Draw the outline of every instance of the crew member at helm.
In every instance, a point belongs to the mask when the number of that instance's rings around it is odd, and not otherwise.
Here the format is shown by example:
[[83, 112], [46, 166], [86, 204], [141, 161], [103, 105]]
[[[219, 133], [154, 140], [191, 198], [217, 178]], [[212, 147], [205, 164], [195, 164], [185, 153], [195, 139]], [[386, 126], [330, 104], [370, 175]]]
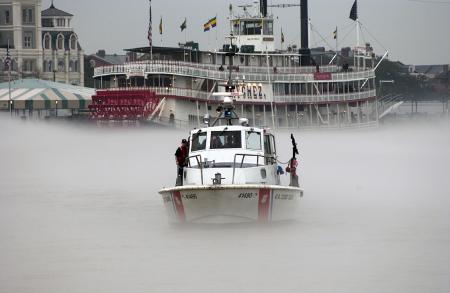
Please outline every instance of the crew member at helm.
[[176, 186], [182, 186], [183, 184], [183, 172], [184, 168], [187, 164], [186, 160], [188, 156], [188, 143], [186, 139], [182, 139], [181, 146], [177, 148], [175, 155], [176, 162], [177, 166], [177, 175]]

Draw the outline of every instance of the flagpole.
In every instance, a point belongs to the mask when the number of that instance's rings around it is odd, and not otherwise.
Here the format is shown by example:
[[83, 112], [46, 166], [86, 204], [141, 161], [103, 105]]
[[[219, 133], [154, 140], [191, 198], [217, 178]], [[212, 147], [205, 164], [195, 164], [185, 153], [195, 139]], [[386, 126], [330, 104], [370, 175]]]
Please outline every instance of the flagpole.
[[[186, 48], [187, 40], [187, 33], [188, 29], [187, 24], [187, 19], [185, 18], [186, 27], [185, 32], [185, 46]], [[189, 61], [190, 63], [191, 61], [191, 59], [192, 51], [190, 51], [189, 56], [190, 56]], [[192, 89], [192, 86], [191, 87]]]
[[163, 47], [163, 25], [162, 14], [161, 16], [160, 25], [160, 29], [159, 27], [160, 31], [161, 43], [161, 47]]
[[335, 29], [336, 33], [336, 39], [335, 37], [336, 41], [336, 54], [337, 54], [339, 49], [338, 48], [338, 39], [339, 35], [338, 31], [338, 27], [336, 25], [336, 31]]
[[283, 51], [283, 47], [284, 39], [283, 30], [281, 27], [281, 51]]
[[359, 18], [356, 19], [356, 24], [357, 40], [357, 47], [361, 46], [360, 45], [360, 25]]
[[[218, 42], [218, 32], [217, 25], [216, 23], [215, 38], [215, 42], [214, 46], [218, 47], [217, 46]], [[215, 18], [216, 20], [217, 22], [217, 12]]]
[[186, 17], [184, 22], [186, 25], [185, 30], [184, 28], [185, 36], [184, 51], [184, 60], [186, 63], [186, 52], [187, 36], [187, 20]]
[[208, 44], [208, 50], [212, 51], [210, 50], [212, 50], [211, 47], [212, 49], [211, 43], [209, 31], [207, 32]]
[[150, 7], [149, 12], [149, 18], [150, 16], [149, 23], [149, 34], [148, 32], [149, 37], [150, 47], [150, 60], [153, 60], [153, 44], [152, 25], [152, 17], [151, 0], [149, 0]]
[[339, 59], [338, 61], [339, 52], [338, 54], [339, 50], [339, 44], [338, 39], [339, 37], [338, 26], [336, 26], [336, 65], [339, 65]]
[[[350, 12], [350, 19], [354, 20], [356, 23], [356, 35], [357, 33], [356, 40], [356, 48], [355, 52], [357, 52], [358, 48], [360, 45], [360, 24], [358, 14], [358, 7], [357, 0], [355, 0]], [[359, 64], [356, 64], [356, 67], [359, 67]], [[358, 61], [357, 63], [359, 63], [359, 58]]]
[[11, 68], [12, 60], [9, 55], [10, 55], [10, 41], [8, 38], [7, 51], [7, 58], [9, 59], [8, 64], [8, 87], [9, 101], [10, 113], [12, 117], [12, 105], [11, 88]]
[[312, 19], [308, 18], [308, 43], [311, 47], [311, 41], [312, 25], [311, 20]]

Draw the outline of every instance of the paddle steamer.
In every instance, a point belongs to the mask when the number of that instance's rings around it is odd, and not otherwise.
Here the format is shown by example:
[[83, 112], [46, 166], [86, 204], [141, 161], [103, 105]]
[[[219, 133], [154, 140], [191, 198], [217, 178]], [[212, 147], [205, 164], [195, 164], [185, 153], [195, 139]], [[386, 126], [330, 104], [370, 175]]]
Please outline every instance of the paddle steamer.
[[92, 118], [99, 120], [142, 120], [184, 128], [201, 127], [204, 114], [214, 115], [219, 101], [213, 94], [217, 92], [224, 92], [230, 71], [236, 83], [234, 104], [240, 116], [248, 117], [250, 126], [265, 126], [273, 128], [345, 127], [373, 126], [378, 124], [377, 100], [375, 74], [377, 59], [370, 45], [358, 46], [353, 49], [353, 61], [347, 63], [333, 52], [317, 52], [309, 47], [309, 33], [308, 0], [301, 0], [301, 46], [298, 50], [294, 45], [282, 50], [276, 48], [276, 18], [269, 14], [267, 0], [261, 0], [259, 4], [237, 11], [230, 9], [231, 42], [224, 40], [225, 45], [217, 50], [201, 51], [195, 43], [185, 44], [178, 48], [164, 47], [147, 47], [128, 50], [142, 56], [141, 60], [120, 65], [95, 68], [94, 76], [98, 94], [93, 97]]

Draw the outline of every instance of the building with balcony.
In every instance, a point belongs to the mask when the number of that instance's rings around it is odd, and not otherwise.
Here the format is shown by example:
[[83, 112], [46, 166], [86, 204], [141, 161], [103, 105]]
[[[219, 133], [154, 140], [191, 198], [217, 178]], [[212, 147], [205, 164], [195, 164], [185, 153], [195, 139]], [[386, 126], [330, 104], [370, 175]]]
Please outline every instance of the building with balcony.
[[[11, 79], [36, 78], [77, 85], [84, 86], [84, 53], [79, 43], [78, 38], [72, 26], [73, 15], [56, 8], [53, 3], [49, 8], [42, 11], [42, 0], [0, 0], [0, 56], [5, 57], [9, 45], [12, 60]], [[9, 78], [9, 71], [7, 66], [1, 61], [0, 70], [0, 80], [6, 82]]]

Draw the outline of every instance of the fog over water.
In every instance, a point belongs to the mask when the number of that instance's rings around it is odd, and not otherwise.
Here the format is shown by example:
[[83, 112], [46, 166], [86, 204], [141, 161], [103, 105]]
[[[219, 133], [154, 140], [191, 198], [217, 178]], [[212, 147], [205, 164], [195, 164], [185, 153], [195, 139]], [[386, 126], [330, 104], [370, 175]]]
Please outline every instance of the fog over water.
[[[450, 122], [383, 127], [371, 130], [295, 132], [300, 148], [301, 182], [305, 191], [299, 221], [262, 227], [252, 225], [210, 226], [178, 228], [168, 225], [162, 201], [157, 192], [162, 186], [171, 186], [175, 180], [174, 152], [185, 131], [144, 128], [138, 129], [100, 129], [63, 123], [35, 123], [18, 121], [0, 116], [0, 293], [46, 292], [275, 292], [450, 292]], [[276, 134], [281, 161], [287, 161], [291, 151], [288, 131]]]

